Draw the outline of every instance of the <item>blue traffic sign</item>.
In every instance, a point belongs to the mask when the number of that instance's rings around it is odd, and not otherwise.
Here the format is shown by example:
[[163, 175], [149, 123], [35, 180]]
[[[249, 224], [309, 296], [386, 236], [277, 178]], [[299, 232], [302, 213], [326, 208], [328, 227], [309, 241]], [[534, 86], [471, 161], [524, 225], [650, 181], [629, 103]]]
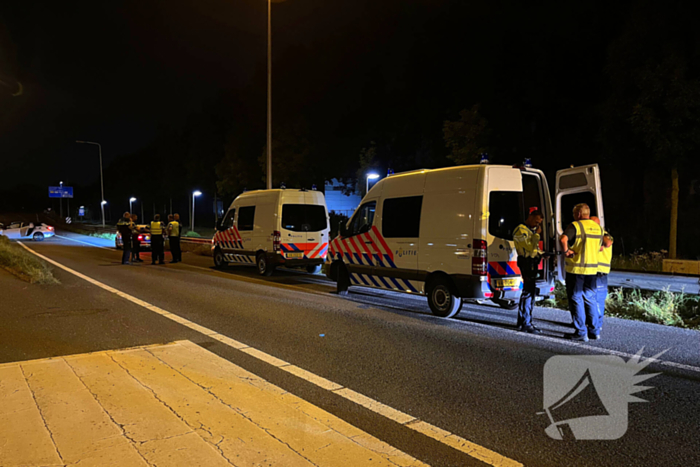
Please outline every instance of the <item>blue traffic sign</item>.
[[49, 186], [49, 198], [73, 198], [73, 187], [62, 186], [54, 187]]

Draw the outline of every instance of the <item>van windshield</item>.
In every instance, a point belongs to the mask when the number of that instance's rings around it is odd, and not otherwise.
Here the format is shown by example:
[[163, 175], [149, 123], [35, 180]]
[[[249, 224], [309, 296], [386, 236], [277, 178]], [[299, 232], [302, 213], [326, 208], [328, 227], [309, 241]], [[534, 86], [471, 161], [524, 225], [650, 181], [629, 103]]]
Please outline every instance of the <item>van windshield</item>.
[[489, 233], [495, 237], [512, 241], [514, 229], [523, 221], [523, 214], [524, 210], [523, 203], [523, 196], [522, 192], [501, 191], [492, 191], [489, 197], [489, 216], [488, 225]]
[[284, 204], [282, 211], [282, 228], [288, 230], [296, 232], [316, 232], [321, 231], [327, 228], [327, 220], [324, 206], [320, 205], [292, 204]]

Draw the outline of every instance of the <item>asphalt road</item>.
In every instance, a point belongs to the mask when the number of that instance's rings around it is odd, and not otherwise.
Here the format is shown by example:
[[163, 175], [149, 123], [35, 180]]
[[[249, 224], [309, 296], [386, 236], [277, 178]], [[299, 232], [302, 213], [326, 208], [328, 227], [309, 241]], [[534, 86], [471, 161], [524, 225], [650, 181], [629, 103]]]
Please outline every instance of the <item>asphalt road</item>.
[[[119, 264], [120, 252], [85, 244], [108, 246], [109, 242], [72, 235], [73, 241], [62, 237], [28, 245], [33, 250], [92, 279], [304, 369], [526, 465], [558, 466], [563, 465], [700, 465], [700, 446], [697, 440], [700, 410], [700, 333], [627, 320], [606, 319], [602, 340], [573, 345], [559, 337], [568, 330], [568, 312], [537, 308], [534, 322], [546, 332], [543, 338], [515, 332], [516, 312], [489, 306], [466, 305], [456, 319], [433, 318], [423, 298], [362, 288], [352, 289], [348, 297], [336, 296], [333, 285], [322, 277], [281, 270], [268, 279], [257, 276], [252, 268], [232, 267], [220, 272], [213, 269], [210, 258], [184, 254], [184, 264], [159, 266]], [[314, 404], [403, 451], [433, 466], [485, 465], [459, 451], [283, 371], [57, 268], [60, 286], [30, 286], [0, 270], [0, 363], [188, 339]], [[654, 388], [635, 395], [650, 402], [629, 404], [628, 430], [619, 440], [557, 441], [544, 434], [550, 420], [543, 412], [543, 370], [548, 360], [553, 356], [616, 355], [626, 360], [642, 348], [645, 357], [667, 351], [643, 371], [660, 374], [642, 384]]]

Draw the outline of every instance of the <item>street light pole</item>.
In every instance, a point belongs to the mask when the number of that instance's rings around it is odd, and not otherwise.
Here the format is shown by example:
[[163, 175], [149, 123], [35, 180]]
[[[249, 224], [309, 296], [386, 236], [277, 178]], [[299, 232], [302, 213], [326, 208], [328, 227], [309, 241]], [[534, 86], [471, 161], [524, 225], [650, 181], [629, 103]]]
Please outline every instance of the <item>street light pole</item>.
[[268, 46], [267, 50], [268, 54], [267, 67], [268, 71], [267, 96], [267, 189], [272, 189], [272, 150], [271, 146], [272, 142], [272, 59], [271, 55], [272, 51], [271, 14], [271, 6], [272, 0], [268, 0]]
[[199, 191], [194, 191], [192, 195], [192, 212], [191, 227], [191, 231], [195, 232], [194, 231], [194, 225], [195, 205], [195, 198], [200, 195], [203, 194]]
[[102, 226], [105, 227], [105, 217], [104, 206], [105, 202], [104, 193], [103, 172], [103, 168], [101, 150], [101, 146], [98, 142], [82, 141], [76, 141], [76, 143], [97, 145], [99, 153], [100, 172], [101, 190], [101, 194], [102, 198], [101, 199], [102, 221]]

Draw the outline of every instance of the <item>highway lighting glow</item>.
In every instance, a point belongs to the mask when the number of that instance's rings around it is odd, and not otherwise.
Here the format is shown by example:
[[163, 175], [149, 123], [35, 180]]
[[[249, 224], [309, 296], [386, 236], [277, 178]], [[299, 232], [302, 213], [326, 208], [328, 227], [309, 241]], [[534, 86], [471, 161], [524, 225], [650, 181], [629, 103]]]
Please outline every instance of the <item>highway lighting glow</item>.
[[193, 194], [193, 196], [199, 196], [203, 193], [200, 191], [194, 191]]
[[129, 201], [132, 202], [134, 202], [138, 200], [134, 197], [131, 197]]
[[367, 178], [370, 180], [374, 180], [379, 178], [380, 176], [380, 175], [375, 173], [371, 173], [367, 175]]
[[102, 206], [103, 204], [103, 206], [107, 204], [107, 201], [103, 200], [101, 203]]

